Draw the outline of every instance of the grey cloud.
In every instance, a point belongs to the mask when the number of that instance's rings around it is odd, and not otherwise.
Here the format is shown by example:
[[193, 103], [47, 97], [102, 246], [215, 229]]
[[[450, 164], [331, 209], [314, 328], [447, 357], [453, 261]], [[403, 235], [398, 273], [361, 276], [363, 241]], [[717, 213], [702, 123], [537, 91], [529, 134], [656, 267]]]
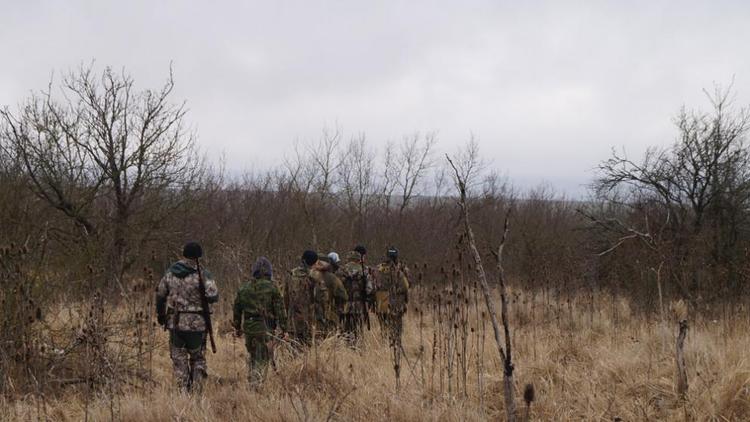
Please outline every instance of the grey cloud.
[[705, 105], [700, 89], [735, 77], [739, 103], [750, 102], [750, 60], [744, 53], [750, 30], [746, 24], [750, 7], [743, 2], [513, 2], [475, 1], [350, 2], [223, 2], [212, 5], [196, 2], [55, 2], [4, 3], [0, 26], [0, 46], [6, 57], [0, 67], [0, 104], [15, 104], [31, 90], [45, 87], [51, 71], [64, 71], [95, 59], [99, 65], [125, 66], [141, 86], [156, 86], [165, 78], [170, 61], [174, 63], [177, 85], [175, 100], [186, 99], [201, 141], [214, 157], [225, 151], [231, 169], [260, 165], [252, 152], [263, 147], [269, 156], [279, 161], [295, 138], [315, 138], [323, 126], [339, 123], [347, 132], [366, 132], [371, 141], [381, 144], [416, 130], [438, 130], [442, 150], [451, 150], [473, 132], [481, 139], [481, 147], [499, 170], [527, 186], [545, 181], [574, 194], [591, 178], [590, 168], [607, 156], [611, 147], [624, 147], [634, 156], [651, 144], [667, 145], [675, 138], [670, 119], [682, 104]]

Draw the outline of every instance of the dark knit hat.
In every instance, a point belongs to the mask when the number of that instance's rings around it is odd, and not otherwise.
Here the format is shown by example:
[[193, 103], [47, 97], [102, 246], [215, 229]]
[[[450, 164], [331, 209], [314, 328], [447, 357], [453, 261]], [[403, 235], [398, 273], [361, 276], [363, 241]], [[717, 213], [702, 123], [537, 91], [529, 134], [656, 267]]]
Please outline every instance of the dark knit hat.
[[314, 251], [310, 250], [306, 250], [302, 255], [302, 261], [309, 266], [311, 266], [315, 264], [318, 260], [318, 254]]
[[184, 245], [183, 252], [183, 257], [191, 259], [197, 259], [202, 257], [203, 253], [202, 248], [200, 244], [196, 242], [190, 242]]
[[354, 247], [353, 251], [355, 251], [362, 255], [366, 255], [367, 253], [366, 247], [362, 245], [358, 245]]
[[256, 260], [251, 269], [252, 275], [254, 279], [266, 278], [271, 279], [273, 276], [273, 268], [271, 263], [266, 257], [262, 256]]

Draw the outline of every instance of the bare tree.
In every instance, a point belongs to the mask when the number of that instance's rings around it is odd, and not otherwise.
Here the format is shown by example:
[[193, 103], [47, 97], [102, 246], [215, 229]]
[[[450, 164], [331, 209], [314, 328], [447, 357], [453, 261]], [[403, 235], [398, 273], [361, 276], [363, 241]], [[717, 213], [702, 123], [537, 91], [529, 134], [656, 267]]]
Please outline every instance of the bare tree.
[[423, 136], [418, 133], [413, 135], [404, 137], [399, 144], [389, 142], [384, 150], [381, 182], [379, 191], [383, 199], [386, 210], [390, 209], [392, 197], [397, 192], [400, 200], [399, 209], [400, 215], [409, 206], [414, 196], [418, 195], [420, 184], [426, 176], [428, 171], [432, 166], [432, 152], [436, 142], [436, 136], [433, 132]]
[[416, 190], [426, 174], [429, 168], [433, 165], [431, 157], [432, 150], [436, 142], [436, 137], [435, 133], [429, 133], [422, 137], [418, 133], [409, 137], [405, 137], [399, 147], [398, 155], [396, 157], [396, 168], [398, 176], [396, 182], [400, 192], [401, 202], [399, 210], [401, 214], [418, 192]]
[[82, 136], [83, 128], [78, 126], [79, 110], [66, 108], [51, 99], [52, 84], [47, 92], [35, 93], [21, 106], [19, 112], [14, 116], [7, 107], [0, 112], [3, 122], [3, 140], [4, 150], [14, 157], [28, 178], [34, 193], [55, 208], [59, 210], [78, 224], [87, 236], [96, 233], [95, 225], [91, 220], [89, 209], [97, 196], [105, 178], [103, 171], [97, 168], [77, 139]]
[[641, 162], [637, 163], [614, 151], [612, 157], [600, 164], [595, 187], [598, 193], [604, 195], [623, 185], [630, 186], [634, 193], [657, 198], [670, 210], [676, 224], [688, 224], [698, 231], [703, 225], [708, 209], [727, 193], [741, 194], [741, 200], [747, 200], [750, 186], [750, 154], [746, 147], [746, 135], [750, 126], [750, 111], [746, 109], [735, 110], [732, 106], [730, 91], [717, 88], [713, 94], [706, 94], [714, 110], [710, 113], [681, 110], [675, 121], [679, 132], [679, 139], [670, 149], [649, 149]]
[[[205, 167], [203, 157], [198, 155], [192, 134], [185, 128], [184, 120], [186, 109], [184, 104], [172, 104], [169, 99], [174, 87], [172, 72], [160, 90], [136, 90], [133, 78], [123, 71], [118, 73], [107, 67], [99, 76], [89, 67], [68, 74], [60, 84], [61, 96], [53, 95], [52, 82], [47, 91], [35, 93], [14, 113], [6, 108], [0, 114], [5, 126], [2, 136], [5, 145], [23, 165], [23, 169], [35, 194], [78, 224], [87, 236], [107, 236], [110, 240], [110, 267], [117, 283], [134, 260], [133, 253], [144, 239], [149, 239], [166, 214], [185, 201], [185, 194], [200, 181]], [[92, 207], [101, 200], [109, 207], [104, 214], [93, 212]], [[139, 229], [134, 239], [134, 229], [136, 223]]]
[[[711, 93], [705, 92], [712, 108], [710, 112], [688, 111], [683, 107], [675, 120], [679, 136], [673, 147], [664, 149], [650, 148], [639, 162], [614, 151], [612, 157], [599, 165], [599, 175], [593, 186], [599, 197], [610, 203], [620, 203], [622, 209], [632, 209], [631, 215], [642, 214], [643, 228], [637, 231], [663, 234], [672, 246], [671, 269], [674, 278], [681, 278], [679, 272], [691, 262], [697, 263], [706, 259], [714, 263], [714, 268], [725, 267], [728, 271], [730, 282], [736, 284], [738, 262], [741, 258], [737, 244], [742, 229], [750, 223], [746, 210], [750, 200], [750, 151], [747, 147], [746, 138], [750, 125], [750, 109], [733, 107], [731, 90], [718, 87]], [[704, 269], [690, 272], [691, 288], [696, 289], [700, 284], [699, 275]]]
[[318, 141], [307, 145], [295, 144], [295, 157], [285, 160], [285, 166], [288, 173], [291, 185], [297, 193], [299, 202], [302, 207], [310, 232], [313, 247], [317, 247], [319, 241], [318, 224], [318, 218], [321, 207], [326, 207], [334, 191], [335, 183], [335, 177], [341, 164], [341, 157], [338, 153], [342, 137], [342, 131], [338, 127], [334, 130], [324, 129]]
[[374, 179], [374, 160], [375, 156], [372, 150], [367, 147], [365, 134], [361, 134], [352, 138], [342, 152], [339, 161], [338, 173], [340, 181], [341, 191], [347, 212], [353, 224], [357, 227], [358, 237], [362, 237], [366, 229], [365, 224], [365, 213], [373, 197]]
[[479, 148], [479, 144], [473, 133], [464, 147], [458, 150], [455, 155], [455, 168], [458, 172], [458, 176], [465, 184], [469, 194], [473, 188], [475, 188], [483, 182], [480, 176], [486, 167], [486, 162], [480, 157]]
[[383, 207], [387, 213], [390, 211], [392, 198], [397, 186], [397, 181], [400, 170], [399, 169], [396, 162], [396, 148], [394, 142], [388, 142], [385, 147], [383, 154], [383, 165], [380, 176], [378, 192], [379, 192]]
[[316, 178], [314, 183], [316, 192], [321, 202], [325, 202], [333, 191], [334, 185], [334, 178], [338, 169], [341, 164], [340, 155], [337, 153], [341, 143], [342, 133], [340, 128], [337, 127], [333, 130], [324, 128], [322, 135], [317, 144], [309, 145], [309, 156], [314, 164]]

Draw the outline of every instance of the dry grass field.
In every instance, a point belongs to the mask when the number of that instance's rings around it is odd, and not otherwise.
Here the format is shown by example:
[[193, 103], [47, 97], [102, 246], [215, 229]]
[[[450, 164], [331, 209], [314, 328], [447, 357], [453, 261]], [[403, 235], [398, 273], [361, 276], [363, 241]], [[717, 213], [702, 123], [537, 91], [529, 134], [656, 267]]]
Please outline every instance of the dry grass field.
[[[375, 318], [360, 350], [350, 349], [340, 337], [327, 338], [303, 355], [281, 346], [276, 359], [277, 370], [270, 371], [266, 382], [257, 392], [246, 384], [244, 341], [231, 337], [219, 321], [218, 354], [208, 354], [210, 379], [202, 396], [181, 395], [172, 385], [166, 332], [154, 331], [154, 353], [144, 362], [153, 380], [135, 377], [118, 382], [116, 387], [91, 390], [73, 386], [58, 394], [29, 395], [0, 403], [0, 415], [3, 420], [33, 421], [40, 420], [204, 421], [237, 420], [288, 421], [351, 421], [382, 420], [475, 421], [504, 419], [501, 369], [489, 321], [483, 320], [481, 300], [459, 310], [453, 322], [427, 301], [427, 294], [418, 294], [407, 316], [404, 344], [406, 355], [397, 389], [389, 345], [381, 339]], [[686, 401], [679, 400], [675, 390], [675, 361], [676, 313], [684, 313], [683, 306], [673, 304], [663, 319], [648, 320], [633, 313], [625, 299], [605, 296], [562, 302], [550, 301], [515, 290], [512, 295], [510, 314], [514, 350], [516, 395], [520, 421], [527, 415], [522, 393], [527, 382], [533, 384], [536, 392], [528, 419], [556, 421], [575, 420], [606, 421], [670, 420], [725, 421], [750, 420], [750, 339], [747, 309], [736, 309], [734, 315], [718, 321], [689, 317], [690, 329], [685, 346], [690, 388]], [[55, 324], [66, 325], [64, 310], [59, 311]]]

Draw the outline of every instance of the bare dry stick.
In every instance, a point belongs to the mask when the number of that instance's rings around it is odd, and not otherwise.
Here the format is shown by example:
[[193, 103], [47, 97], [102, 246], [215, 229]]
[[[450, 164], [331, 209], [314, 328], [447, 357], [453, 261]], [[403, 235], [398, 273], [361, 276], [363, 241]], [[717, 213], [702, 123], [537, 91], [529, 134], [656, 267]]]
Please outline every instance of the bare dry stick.
[[676, 345], [677, 382], [677, 391], [679, 398], [684, 400], [686, 397], [688, 389], [688, 384], [687, 373], [684, 354], [684, 342], [687, 334], [688, 326], [687, 320], [684, 319], [679, 322], [679, 332]]
[[463, 213], [464, 226], [471, 252], [475, 262], [475, 269], [480, 282], [488, 313], [489, 313], [500, 358], [504, 365], [504, 394], [506, 415], [509, 422], [515, 422], [515, 409], [513, 375], [513, 366], [511, 356], [511, 344], [507, 314], [507, 301], [502, 263], [502, 253], [508, 230], [508, 215], [506, 215], [503, 236], [497, 254], [501, 299], [501, 314], [505, 338], [505, 350], [500, 337], [500, 330], [486, 275], [482, 263], [481, 256], [477, 248], [473, 231], [470, 224], [468, 205], [466, 199], [466, 183], [450, 157], [446, 154], [446, 158], [454, 171], [459, 192], [459, 204]]
[[[514, 367], [512, 361], [512, 354], [509, 324], [507, 313], [508, 305], [504, 273], [504, 269], [502, 265], [502, 256], [505, 243], [509, 229], [509, 215], [505, 216], [504, 229], [502, 238], [496, 254], [500, 293], [501, 297], [501, 318], [503, 326], [505, 342], [504, 371], [504, 386], [506, 409], [509, 421], [514, 420], [515, 416], [515, 411], [513, 373]], [[496, 317], [494, 314], [494, 309], [490, 310], [489, 306], [491, 302], [488, 301], [488, 309], [492, 317], [493, 328], [496, 332], [496, 340], [501, 351], [503, 347], [500, 347], [496, 324]], [[480, 259], [479, 255], [477, 250], [475, 259]], [[471, 241], [473, 246], [473, 235], [472, 233]], [[476, 246], [472, 248], [476, 251]], [[481, 265], [480, 261], [477, 265]]]

